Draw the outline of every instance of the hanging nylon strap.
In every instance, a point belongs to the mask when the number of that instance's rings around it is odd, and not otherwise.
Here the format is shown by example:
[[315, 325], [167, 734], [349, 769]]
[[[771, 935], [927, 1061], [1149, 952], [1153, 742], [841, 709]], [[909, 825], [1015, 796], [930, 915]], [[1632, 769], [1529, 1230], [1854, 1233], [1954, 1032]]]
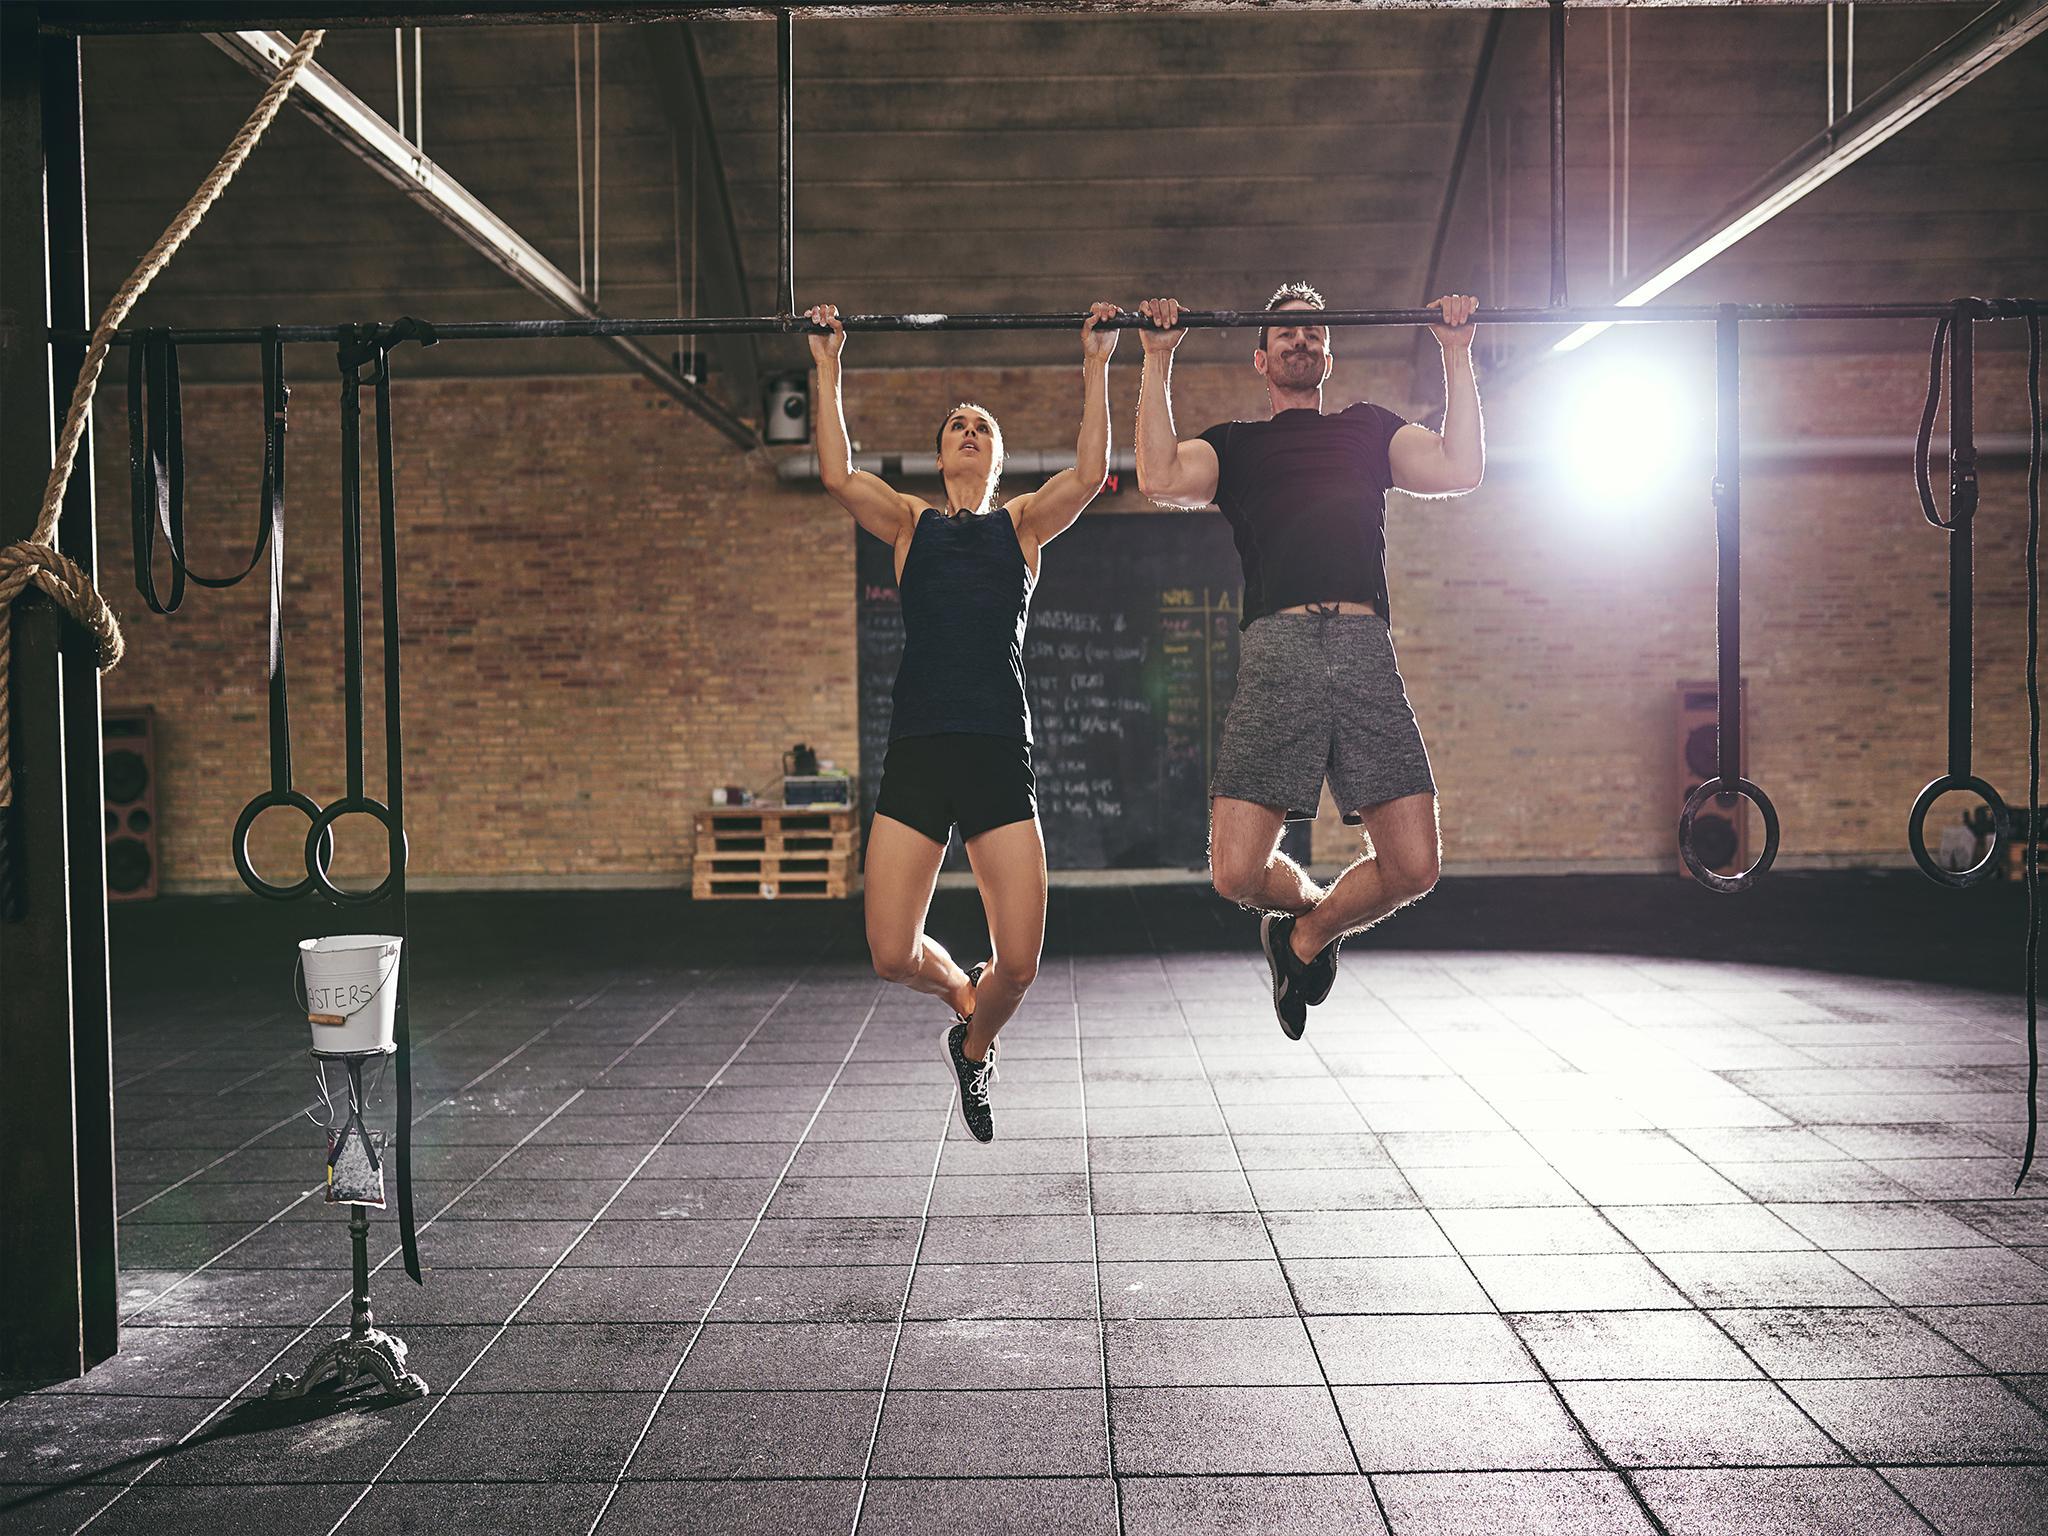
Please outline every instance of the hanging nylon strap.
[[2041, 759], [2041, 711], [2039, 677], [2040, 579], [2040, 482], [2042, 465], [2041, 324], [2038, 313], [2027, 316], [2029, 339], [2028, 362], [2028, 395], [2030, 411], [2030, 449], [2028, 469], [2026, 689], [2029, 709], [2027, 853], [2025, 867], [2027, 906], [2025, 958], [2025, 986], [2028, 1053], [2027, 1130], [2016, 1190], [2033, 1166], [2038, 1141], [2040, 1056], [2038, 1014], [2043, 818], [2040, 797]]
[[[1716, 634], [1718, 665], [1717, 700], [1717, 768], [1715, 776], [1695, 788], [1680, 814], [1679, 839], [1681, 858], [1690, 873], [1710, 889], [1727, 894], [1746, 889], [1773, 865], [1780, 841], [1780, 825], [1774, 805], [1758, 785], [1743, 777], [1740, 630], [1740, 378], [1739, 323], [1733, 305], [1723, 305], [1716, 326], [1717, 390], [1716, 469], [1712, 489], [1717, 531]], [[1745, 798], [1755, 806], [1764, 830], [1764, 848], [1749, 869], [1726, 875], [1709, 868], [1693, 846], [1696, 817], [1710, 798], [1721, 798], [1726, 803]]]
[[[187, 560], [185, 524], [185, 462], [180, 369], [175, 335], [163, 329], [142, 332], [143, 339], [130, 349], [127, 385], [130, 444], [131, 529], [137, 589], [153, 612], [170, 615], [183, 605], [187, 582], [211, 589], [229, 589], [247, 578], [263, 559], [273, 534], [272, 497], [273, 435], [266, 423], [263, 478], [250, 554], [240, 568], [218, 577], [195, 571]], [[155, 543], [161, 533], [171, 569], [169, 595], [158, 592], [155, 576]], [[276, 328], [269, 327], [264, 345], [266, 417], [269, 413], [270, 375]]]
[[[177, 612], [185, 597], [186, 571], [180, 556], [183, 534], [183, 441], [176, 344], [166, 332], [151, 328], [130, 350], [127, 386], [130, 441], [131, 529], [136, 586], [152, 612], [163, 614]], [[154, 568], [154, 545], [160, 529], [172, 553], [169, 596], [157, 592]]]
[[[267, 328], [261, 350], [264, 451], [261, 491], [264, 519], [256, 553], [269, 555], [268, 630], [268, 737], [270, 780], [268, 788], [251, 799], [239, 815], [230, 841], [236, 868], [247, 889], [267, 899], [287, 901], [308, 895], [315, 887], [311, 873], [290, 885], [267, 882], [255, 869], [247, 845], [258, 816], [274, 808], [296, 809], [310, 821], [319, 815], [318, 803], [293, 787], [290, 722], [284, 632], [286, 464], [289, 388], [285, 382], [281, 334], [275, 326]], [[323, 870], [332, 858], [331, 833], [318, 850]]]
[[[407, 843], [404, 830], [401, 719], [399, 601], [389, 357], [388, 347], [380, 352], [376, 376], [377, 441], [380, 517], [380, 569], [385, 705], [386, 791], [390, 812], [386, 822], [395, 929], [402, 936], [408, 934], [405, 877]], [[412, 1052], [409, 1019], [408, 955], [411, 945], [401, 946], [396, 996], [397, 1096], [397, 1178], [402, 1248], [407, 1272], [416, 1282], [421, 1280], [411, 1174]]]
[[[1931, 360], [1928, 395], [1915, 448], [1915, 481], [1925, 519], [1949, 535], [1949, 620], [1947, 770], [1921, 790], [1909, 814], [1908, 848], [1920, 869], [1940, 884], [1960, 888], [1977, 884], [1996, 872], [2010, 834], [2009, 812], [1995, 788], [1972, 772], [1974, 565], [1974, 522], [1979, 496], [1974, 424], [1974, 325], [1986, 306], [1967, 298], [1956, 302], [1953, 313], [1938, 323]], [[1961, 871], [1944, 868], [1927, 848], [1925, 824], [1935, 802], [1947, 792], [1960, 790], [1978, 795], [1991, 811], [1993, 830], [1986, 852], [1976, 863]], [[1939, 406], [1944, 351], [1948, 368], [1950, 489], [1948, 517], [1941, 517], [1933, 499], [1929, 462], [1933, 422]]]

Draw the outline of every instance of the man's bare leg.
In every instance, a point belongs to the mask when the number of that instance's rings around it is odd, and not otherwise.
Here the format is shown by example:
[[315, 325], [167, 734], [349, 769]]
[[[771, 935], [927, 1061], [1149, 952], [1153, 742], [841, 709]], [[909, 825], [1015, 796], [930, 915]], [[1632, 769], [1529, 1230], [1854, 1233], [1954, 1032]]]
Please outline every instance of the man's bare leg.
[[1369, 927], [1432, 890], [1440, 868], [1440, 839], [1437, 800], [1433, 794], [1415, 794], [1363, 809], [1362, 816], [1375, 856], [1361, 859], [1345, 870], [1316, 904], [1302, 911], [1289, 938], [1296, 958], [1308, 962], [1334, 940]]
[[1323, 898], [1324, 892], [1295, 861], [1278, 851], [1284, 827], [1284, 809], [1226, 797], [1212, 799], [1210, 862], [1213, 886], [1226, 899], [1256, 910], [1295, 913], [1307, 912]]
[[891, 817], [877, 815], [872, 821], [864, 873], [864, 902], [867, 938], [876, 974], [884, 979], [945, 1000], [960, 1015], [970, 1014], [975, 1006], [974, 992], [966, 975], [945, 949], [923, 930], [946, 847]]

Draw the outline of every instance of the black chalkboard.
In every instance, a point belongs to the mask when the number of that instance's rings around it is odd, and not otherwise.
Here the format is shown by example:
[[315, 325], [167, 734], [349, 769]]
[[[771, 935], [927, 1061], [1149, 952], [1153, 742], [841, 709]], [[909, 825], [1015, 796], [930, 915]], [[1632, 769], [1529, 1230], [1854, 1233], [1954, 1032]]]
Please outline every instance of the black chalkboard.
[[[1228, 525], [1213, 511], [1182, 514], [1088, 514], [1045, 549], [1026, 636], [1025, 667], [1036, 740], [1034, 757], [1049, 866], [1060, 869], [1174, 867], [1201, 868], [1206, 860], [1209, 774], [1236, 677], [1242, 579]], [[891, 548], [856, 529], [862, 824], [871, 819], [888, 739], [893, 684], [904, 641]], [[948, 864], [964, 864], [956, 841]]]

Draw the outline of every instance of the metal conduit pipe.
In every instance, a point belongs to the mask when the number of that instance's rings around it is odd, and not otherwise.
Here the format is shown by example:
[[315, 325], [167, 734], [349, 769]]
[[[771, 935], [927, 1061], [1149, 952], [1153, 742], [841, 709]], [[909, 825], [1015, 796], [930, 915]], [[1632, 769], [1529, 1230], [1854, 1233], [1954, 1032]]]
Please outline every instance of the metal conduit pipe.
[[[1865, 461], [1910, 461], [1916, 444], [1911, 436], [1837, 436], [1745, 442], [1742, 449], [1743, 466], [1782, 463]], [[853, 467], [892, 479], [936, 479], [938, 462], [930, 451], [855, 453]], [[1071, 450], [1029, 449], [1007, 451], [1003, 463], [1004, 476], [1045, 476], [1072, 467], [1074, 460]], [[1524, 445], [1502, 445], [1488, 448], [1488, 468], [1512, 469], [1556, 461], [1560, 456], [1558, 449]], [[2023, 460], [2028, 456], [2030, 440], [2024, 433], [1982, 435], [1976, 440], [1979, 460]], [[777, 478], [786, 483], [812, 483], [820, 479], [816, 453], [800, 453], [783, 456], [776, 461]], [[1134, 453], [1121, 450], [1110, 455], [1111, 474], [1134, 475]]]

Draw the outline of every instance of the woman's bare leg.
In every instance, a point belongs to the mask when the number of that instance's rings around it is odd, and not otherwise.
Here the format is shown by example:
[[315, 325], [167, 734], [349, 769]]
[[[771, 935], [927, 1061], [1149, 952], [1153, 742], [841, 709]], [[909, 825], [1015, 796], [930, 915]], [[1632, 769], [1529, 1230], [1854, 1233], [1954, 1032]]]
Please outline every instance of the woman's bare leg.
[[885, 979], [943, 999], [964, 1016], [973, 1010], [976, 998], [965, 974], [943, 947], [923, 931], [946, 846], [888, 816], [876, 815], [871, 825], [864, 874], [864, 902], [867, 938], [876, 974]]
[[994, 955], [976, 990], [971, 1024], [963, 1049], [971, 1059], [982, 1060], [1000, 1029], [1016, 1011], [1037, 973], [1044, 932], [1048, 889], [1043, 837], [1036, 819], [996, 827], [967, 841], [966, 848], [983, 901]]

